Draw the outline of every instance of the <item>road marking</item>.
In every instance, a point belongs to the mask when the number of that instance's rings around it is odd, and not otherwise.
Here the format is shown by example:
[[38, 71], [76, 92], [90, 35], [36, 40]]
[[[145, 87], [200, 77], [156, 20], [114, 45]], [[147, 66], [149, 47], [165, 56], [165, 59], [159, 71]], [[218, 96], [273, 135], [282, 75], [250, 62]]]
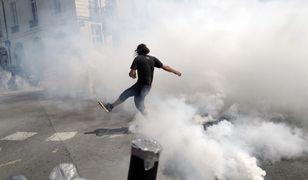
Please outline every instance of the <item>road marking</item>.
[[52, 151], [52, 153], [56, 153], [59, 149], [57, 147], [56, 149]]
[[1, 140], [16, 141], [22, 141], [27, 139], [37, 134], [37, 132], [16, 132], [16, 133], [9, 135], [1, 139]]
[[76, 132], [56, 132], [58, 133], [54, 133], [52, 136], [48, 137], [45, 141], [64, 141], [72, 138], [78, 133]]
[[21, 161], [21, 159], [19, 159], [17, 160], [12, 161], [2, 164], [0, 164], [0, 168], [6, 166], [14, 164]]

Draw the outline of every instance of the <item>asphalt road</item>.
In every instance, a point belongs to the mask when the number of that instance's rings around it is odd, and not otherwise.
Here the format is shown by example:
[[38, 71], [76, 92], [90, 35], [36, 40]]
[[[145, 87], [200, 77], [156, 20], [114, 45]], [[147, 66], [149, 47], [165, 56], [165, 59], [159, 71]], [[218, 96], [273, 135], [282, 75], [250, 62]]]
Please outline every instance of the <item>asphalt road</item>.
[[[47, 179], [52, 169], [60, 163], [71, 163], [75, 164], [81, 177], [91, 180], [117, 180], [126, 179], [128, 170], [130, 154], [130, 143], [132, 139], [136, 138], [136, 135], [127, 132], [127, 128], [134, 115], [123, 116], [119, 113], [104, 113], [94, 100], [51, 99], [45, 96], [39, 91], [28, 92], [0, 93], [0, 179], [4, 180], [13, 175], [22, 174], [30, 180], [38, 180]], [[262, 166], [267, 172], [266, 180], [308, 180], [308, 157], [302, 157], [295, 160], [284, 160], [274, 164], [264, 163]], [[173, 179], [170, 177], [166, 177], [163, 173], [162, 167], [160, 167], [157, 179], [162, 180]], [[101, 134], [94, 134], [98, 132]]]
[[107, 113], [102, 112], [96, 102], [83, 100], [74, 102], [71, 100], [51, 100], [45, 97], [39, 92], [20, 92], [0, 96], [0, 156], [0, 180], [5, 179], [11, 175], [22, 174], [32, 180], [36, 180], [47, 179], [52, 169], [60, 163], [73, 163], [77, 166], [80, 176], [89, 179], [97, 180], [102, 179], [125, 179], [127, 176], [130, 152], [130, 145], [133, 135], [119, 132], [116, 134], [107, 134], [104, 136], [96, 136], [96, 134], [85, 134], [85, 132], [92, 132], [97, 129], [103, 128], [108, 129], [114, 129], [123, 127], [127, 127], [129, 120], [125, 119], [116, 115], [104, 116]]

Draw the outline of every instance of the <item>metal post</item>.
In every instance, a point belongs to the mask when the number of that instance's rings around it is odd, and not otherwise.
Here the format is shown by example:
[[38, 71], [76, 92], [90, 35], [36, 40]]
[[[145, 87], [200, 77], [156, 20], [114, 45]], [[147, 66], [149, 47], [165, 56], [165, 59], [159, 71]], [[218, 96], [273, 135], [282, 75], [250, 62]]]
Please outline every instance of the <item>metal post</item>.
[[157, 175], [159, 160], [160, 153], [162, 149], [160, 145], [155, 141], [153, 140], [142, 139], [139, 139], [132, 141], [131, 157], [130, 161], [130, 165], [128, 175], [128, 180], [155, 180]]

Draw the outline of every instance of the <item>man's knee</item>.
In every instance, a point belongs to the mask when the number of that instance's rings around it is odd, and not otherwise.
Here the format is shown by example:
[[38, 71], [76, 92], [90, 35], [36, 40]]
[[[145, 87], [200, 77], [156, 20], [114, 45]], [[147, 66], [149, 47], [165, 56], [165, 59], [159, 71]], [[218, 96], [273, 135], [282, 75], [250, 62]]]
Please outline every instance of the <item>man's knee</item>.
[[122, 95], [121, 93], [118, 99], [122, 101], [124, 101], [130, 96], [127, 96], [123, 91]]

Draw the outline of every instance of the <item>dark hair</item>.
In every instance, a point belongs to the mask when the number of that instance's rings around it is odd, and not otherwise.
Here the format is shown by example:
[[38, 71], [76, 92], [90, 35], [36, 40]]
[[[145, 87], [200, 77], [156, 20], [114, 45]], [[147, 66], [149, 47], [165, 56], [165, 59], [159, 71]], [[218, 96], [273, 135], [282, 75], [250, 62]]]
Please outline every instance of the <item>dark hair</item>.
[[139, 44], [137, 47], [138, 48], [134, 51], [139, 55], [147, 55], [150, 51], [145, 44]]

